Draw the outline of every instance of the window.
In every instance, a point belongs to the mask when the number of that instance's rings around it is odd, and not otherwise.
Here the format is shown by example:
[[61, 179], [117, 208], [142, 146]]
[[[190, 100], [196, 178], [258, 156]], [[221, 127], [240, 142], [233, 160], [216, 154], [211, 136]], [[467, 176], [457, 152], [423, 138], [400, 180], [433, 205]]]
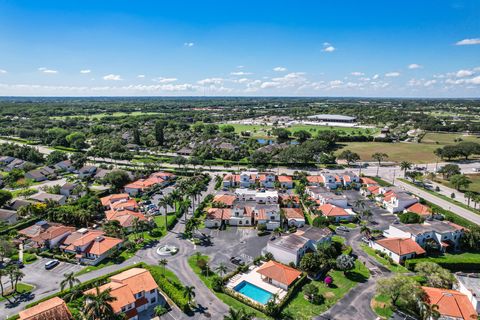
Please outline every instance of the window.
[[152, 304], [156, 302], [156, 298], [154, 296], [150, 301], [151, 305]]
[[125, 307], [123, 307], [121, 308], [122, 312], [124, 312], [128, 309]]
[[152, 289], [151, 291], [150, 289], [150, 293], [154, 293], [156, 289]]
[[243, 223], [244, 222], [240, 220], [239, 223], [239, 225], [242, 225]]

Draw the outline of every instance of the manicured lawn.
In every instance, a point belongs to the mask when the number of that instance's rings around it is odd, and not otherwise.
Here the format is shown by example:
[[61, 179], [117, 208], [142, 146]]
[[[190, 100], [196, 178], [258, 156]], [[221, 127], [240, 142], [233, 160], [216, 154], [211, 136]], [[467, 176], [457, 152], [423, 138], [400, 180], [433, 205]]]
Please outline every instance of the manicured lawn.
[[[468, 174], [464, 175], [466, 176], [473, 182], [468, 186], [467, 190], [465, 190], [461, 189], [461, 191], [471, 191], [475, 192], [480, 193], [480, 174]], [[441, 184], [454, 189], [455, 188], [450, 182], [450, 181], [442, 179], [440, 174], [433, 180], [436, 182], [441, 183]]]
[[406, 268], [398, 264], [390, 264], [390, 262], [386, 259], [376, 254], [374, 249], [365, 244], [361, 244], [360, 247], [361, 245], [362, 250], [372, 257], [377, 261], [383, 265], [388, 269], [393, 272], [401, 273], [405, 273], [409, 272]]
[[[480, 269], [480, 253], [474, 252], [466, 252], [459, 254], [453, 254], [447, 253], [441, 256], [434, 257], [434, 256], [422, 258], [415, 259], [407, 260], [406, 265], [409, 268], [413, 267], [413, 264], [424, 262], [432, 262], [436, 263], [445, 268], [454, 271], [461, 271], [470, 272], [474, 271], [478, 272]], [[472, 268], [477, 270], [471, 270]], [[411, 265], [407, 264], [411, 263]]]
[[52, 119], [58, 120], [62, 120], [68, 118], [68, 117], [73, 118], [84, 118], [86, 117], [90, 119], [100, 119], [108, 116], [113, 117], [133, 116], [152, 115], [158, 115], [163, 113], [153, 112], [146, 112], [136, 111], [129, 113], [125, 112], [103, 113], [96, 114], [90, 115], [83, 115], [63, 116], [59, 116], [49, 117]]
[[[96, 270], [109, 266], [116, 264], [114, 260], [107, 258], [97, 265], [95, 266], [88, 266], [76, 273], [76, 277], [77, 276]], [[124, 261], [130, 259], [136, 253], [128, 252], [127, 250], [123, 250], [119, 257], [122, 257]]]
[[[306, 125], [299, 124], [295, 124], [290, 127], [286, 128], [293, 133], [297, 131], [304, 130], [312, 134], [314, 137], [319, 131], [332, 130], [340, 132], [347, 134], [355, 133], [356, 134], [360, 133], [367, 134], [375, 134], [379, 131], [376, 129], [371, 129], [357, 128], [334, 126]], [[271, 138], [272, 134], [271, 132], [274, 128], [273, 126], [263, 125], [237, 124], [228, 124], [234, 127], [236, 133], [240, 133], [244, 131], [250, 131], [253, 138]]]
[[393, 315], [393, 311], [391, 305], [390, 300], [388, 296], [378, 295], [372, 299], [372, 300], [371, 304], [372, 308], [377, 315], [383, 319], [388, 319]]
[[[254, 313], [256, 318], [263, 319], [268, 319], [269, 317], [257, 310], [233, 298], [226, 294], [219, 292], [215, 292], [212, 288], [212, 277], [214, 274], [213, 270], [211, 275], [207, 276], [202, 273], [200, 268], [196, 265], [197, 258], [194, 254], [193, 256], [189, 257], [188, 261], [189, 265], [194, 272], [216, 296], [226, 304], [233, 308], [237, 310], [244, 309], [248, 312]], [[210, 260], [208, 256], [202, 255], [200, 259]]]
[[357, 260], [355, 269], [345, 275], [340, 271], [332, 270], [327, 274], [333, 278], [333, 283], [329, 288], [322, 281], [313, 281], [311, 282], [319, 288], [319, 292], [323, 295], [325, 299], [324, 303], [317, 305], [311, 303], [305, 299], [303, 294], [300, 290], [286, 306], [285, 311], [295, 319], [307, 320], [319, 315], [327, 310], [332, 306], [350, 290], [359, 283], [367, 280], [369, 276], [369, 271], [362, 263]]
[[[18, 294], [30, 292], [34, 289], [34, 286], [28, 284], [22, 283], [18, 283], [16, 287], [18, 292]], [[13, 298], [14, 296], [14, 294], [10, 294], [6, 296], [1, 296], [0, 294], [0, 302], [3, 301], [7, 300], [7, 298]], [[4, 289], [6, 291], [10, 289], [10, 286], [5, 286]]]
[[475, 141], [479, 142], [479, 139], [473, 136], [464, 136], [460, 134], [427, 133], [420, 143], [401, 143], [365, 142], [352, 142], [340, 143], [344, 146], [336, 152], [339, 153], [346, 149], [348, 149], [359, 154], [360, 158], [363, 160], [373, 160], [370, 156], [380, 150], [389, 156], [388, 161], [397, 161], [395, 162], [407, 161], [417, 163], [434, 163], [437, 159], [433, 152], [436, 149], [444, 146], [448, 144], [455, 144], [454, 140], [460, 138], [464, 141]]

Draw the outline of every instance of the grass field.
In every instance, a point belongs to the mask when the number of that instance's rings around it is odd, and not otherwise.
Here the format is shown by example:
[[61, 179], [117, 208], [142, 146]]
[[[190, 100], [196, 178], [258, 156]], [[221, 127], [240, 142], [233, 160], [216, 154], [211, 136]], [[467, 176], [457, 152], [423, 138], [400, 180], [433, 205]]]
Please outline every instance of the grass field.
[[302, 292], [301, 291], [294, 295], [284, 310], [294, 319], [305, 320], [314, 318], [327, 310], [346, 294], [351, 289], [361, 282], [367, 281], [369, 275], [369, 271], [362, 263], [357, 260], [355, 263], [355, 268], [345, 275], [340, 271], [332, 270], [328, 273], [333, 279], [333, 284], [328, 287], [321, 281], [312, 281], [313, 284], [318, 287], [320, 294], [324, 296], [325, 300], [324, 303], [318, 304], [313, 304], [306, 300]]
[[[378, 132], [378, 129], [367, 129], [361, 128], [341, 127], [325, 126], [311, 125], [307, 125], [297, 124], [287, 128], [289, 131], [293, 133], [297, 131], [304, 130], [311, 133], [314, 137], [318, 131], [329, 130], [333, 130], [347, 134], [354, 133], [365, 133], [374, 134]], [[232, 125], [235, 129], [235, 133], [239, 133], [243, 131], [249, 131], [252, 133], [252, 137], [257, 138], [272, 138], [270, 131], [274, 129], [274, 126], [262, 125], [238, 124], [227, 124]], [[222, 125], [219, 126], [222, 127]]]
[[[18, 294], [30, 292], [34, 289], [34, 286], [28, 284], [22, 283], [18, 283], [16, 287]], [[12, 299], [13, 298], [15, 294], [11, 293], [13, 294], [8, 294], [5, 296], [1, 296], [0, 294], [0, 302], [4, 301], [8, 299]], [[5, 286], [4, 290], [7, 291], [10, 289], [10, 286]]]
[[136, 111], [134, 112], [128, 113], [124, 112], [104, 113], [95, 114], [91, 115], [84, 115], [62, 116], [54, 116], [49, 118], [57, 120], [63, 120], [67, 118], [84, 118], [86, 117], [90, 119], [100, 119], [108, 116], [113, 117], [134, 116], [158, 115], [162, 114], [163, 113], [155, 112], [146, 112]]
[[389, 319], [393, 315], [393, 311], [391, 305], [389, 296], [377, 295], [372, 300], [371, 304], [372, 308], [377, 315], [383, 319]]
[[420, 143], [401, 143], [363, 142], [358, 142], [340, 143], [344, 146], [336, 152], [339, 153], [346, 149], [348, 149], [359, 154], [362, 161], [363, 160], [372, 160], [371, 155], [377, 152], [381, 152], [385, 153], [389, 156], [388, 161], [397, 161], [395, 162], [408, 161], [418, 163], [434, 163], [437, 159], [433, 152], [436, 149], [444, 146], [448, 144], [454, 144], [456, 139], [460, 138], [464, 141], [475, 141], [480, 142], [480, 140], [474, 136], [464, 136], [460, 134], [427, 133]]
[[[467, 191], [471, 191], [475, 192], [480, 193], [480, 174], [466, 174], [466, 175], [472, 182], [467, 189]], [[454, 188], [451, 183], [447, 180], [445, 180], [441, 179], [441, 176], [437, 176], [434, 180], [439, 183], [451, 188]], [[462, 189], [462, 191], [466, 191], [464, 190]]]

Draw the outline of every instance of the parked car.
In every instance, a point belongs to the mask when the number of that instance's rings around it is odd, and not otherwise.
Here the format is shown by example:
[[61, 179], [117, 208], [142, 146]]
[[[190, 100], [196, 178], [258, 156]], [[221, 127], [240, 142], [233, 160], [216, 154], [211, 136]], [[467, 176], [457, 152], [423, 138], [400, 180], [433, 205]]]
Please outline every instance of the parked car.
[[56, 260], [51, 260], [46, 263], [45, 264], [45, 269], [48, 270], [52, 269], [58, 265], [60, 263], [59, 260], [54, 259]]
[[337, 231], [341, 231], [348, 232], [350, 231], [348, 227], [344, 226], [340, 226], [336, 228]]
[[12, 260], [7, 264], [9, 265], [13, 265], [19, 267], [17, 268], [22, 268], [24, 267], [24, 263], [22, 261], [16, 260]]
[[363, 237], [362, 236], [361, 241], [367, 244], [371, 243], [370, 242], [370, 241], [367, 237]]

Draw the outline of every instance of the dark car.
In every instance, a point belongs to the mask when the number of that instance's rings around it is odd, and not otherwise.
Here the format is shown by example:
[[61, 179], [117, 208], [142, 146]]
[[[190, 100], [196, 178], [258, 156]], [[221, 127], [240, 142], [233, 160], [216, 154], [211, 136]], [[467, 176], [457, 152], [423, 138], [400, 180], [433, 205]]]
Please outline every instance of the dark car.
[[13, 260], [9, 262], [8, 265], [13, 265], [19, 267], [17, 268], [22, 268], [24, 267], [24, 263], [21, 261], [17, 260]]
[[59, 260], [54, 259], [56, 260], [51, 260], [46, 263], [45, 264], [45, 269], [48, 270], [52, 269], [58, 265], [59, 264]]

